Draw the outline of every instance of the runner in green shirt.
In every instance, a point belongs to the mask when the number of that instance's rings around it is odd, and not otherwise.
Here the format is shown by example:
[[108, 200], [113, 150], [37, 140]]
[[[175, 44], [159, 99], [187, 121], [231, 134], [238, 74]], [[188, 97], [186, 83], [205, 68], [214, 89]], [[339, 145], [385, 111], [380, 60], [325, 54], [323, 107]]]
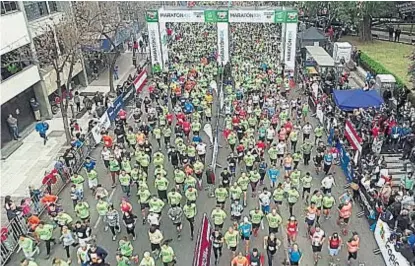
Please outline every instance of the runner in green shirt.
[[249, 172], [253, 169], [253, 166], [256, 160], [255, 156], [253, 155], [249, 152], [246, 152], [248, 153], [244, 156], [243, 160], [245, 163], [246, 167], [246, 171]]
[[82, 220], [85, 221], [89, 220], [90, 216], [89, 204], [86, 202], [80, 199], [75, 207], [75, 212], [78, 217]]
[[329, 219], [329, 216], [330, 212], [336, 201], [334, 197], [330, 194], [332, 193], [328, 193], [324, 195], [322, 200], [323, 212], [325, 219]]
[[257, 207], [253, 210], [251, 210], [249, 214], [251, 219], [253, 231], [254, 236], [257, 237], [261, 222], [264, 216], [263, 212], [262, 211], [259, 207]]
[[290, 214], [290, 216], [293, 216], [293, 207], [297, 202], [300, 196], [296, 188], [295, 187], [291, 187], [288, 191], [288, 199]]
[[229, 195], [227, 189], [222, 186], [224, 185], [219, 185], [219, 187], [215, 189], [215, 195], [217, 202], [217, 204], [219, 204], [223, 206], [225, 205], [226, 199], [227, 199]]
[[[161, 140], [162, 132], [160, 127], [156, 126], [153, 130], [152, 132], [158, 144], [159, 149], [161, 146]], [[164, 116], [159, 116], [162, 117]], [[161, 124], [160, 126], [162, 126]]]
[[197, 189], [191, 186], [189, 186], [185, 192], [185, 197], [187, 198], [188, 202], [195, 203], [196, 203], [197, 197], [198, 197], [198, 193]]
[[171, 207], [180, 206], [180, 201], [182, 200], [182, 196], [175, 187], [167, 194], [168, 202], [171, 206]]
[[278, 153], [277, 144], [275, 143], [273, 143], [271, 147], [268, 150], [268, 152], [272, 165], [276, 165], [278, 158]]
[[250, 179], [246, 173], [242, 173], [240, 177], [238, 178], [237, 183], [241, 188], [243, 192], [244, 195], [243, 204], [245, 207], [247, 203], [247, 192], [248, 186], [250, 183]]
[[50, 254], [50, 244], [51, 242], [55, 243], [55, 239], [53, 239], [53, 232], [54, 228], [53, 225], [47, 224], [42, 221], [41, 221], [37, 227], [36, 228], [34, 233], [36, 238], [39, 240], [45, 241], [46, 245], [47, 258], [49, 258]]
[[169, 183], [168, 179], [160, 175], [158, 175], [155, 180], [154, 183], [154, 187], [157, 189], [159, 198], [162, 200], [166, 200], [167, 202], [167, 191], [169, 184]]
[[186, 175], [184, 171], [177, 167], [174, 171], [174, 180], [176, 184], [176, 188], [179, 189], [180, 189], [180, 186], [183, 185], [184, 181], [185, 181]]
[[148, 203], [149, 205], [149, 211], [161, 215], [162, 210], [165, 204], [164, 202], [155, 195], [153, 195], [151, 199], [150, 199]]
[[126, 194], [128, 198], [130, 195], [130, 191], [131, 177], [130, 175], [125, 172], [127, 171], [122, 170], [118, 178], [119, 178], [119, 180], [123, 193], [127, 193]]
[[318, 141], [321, 140], [324, 133], [324, 127], [320, 124], [314, 129], [315, 141], [315, 145], [317, 145]]
[[238, 186], [237, 182], [234, 182], [229, 189], [231, 201], [233, 202], [233, 201], [237, 200], [239, 201], [243, 192], [240, 186]]
[[308, 172], [301, 178], [302, 188], [303, 186], [302, 196], [302, 200], [306, 199], [305, 200], [305, 202], [308, 204], [309, 195], [311, 192], [312, 181], [313, 179], [309, 172]]
[[19, 246], [23, 251], [25, 258], [30, 259], [32, 259], [35, 253], [39, 253], [39, 247], [35, 246], [35, 244], [33, 240], [31, 238], [21, 235], [18, 242]]
[[115, 159], [113, 155], [111, 155], [110, 158], [109, 165], [109, 169], [111, 174], [112, 182], [112, 188], [116, 187], [116, 179], [115, 179], [118, 174], [119, 176], [120, 167], [119, 162]]
[[[106, 216], [109, 210], [109, 204], [108, 202], [103, 200], [99, 197], [96, 205], [96, 209], [98, 213], [101, 217], [102, 218], [104, 223], [106, 224]], [[107, 227], [106, 230], [108, 229]]]
[[148, 188], [149, 187], [141, 186], [140, 186], [137, 192], [138, 200], [139, 204], [140, 202], [141, 211], [143, 219], [143, 224], [147, 223], [146, 222], [146, 218], [148, 213], [150, 197], [151, 197], [151, 193]]
[[124, 236], [119, 242], [119, 250], [121, 255], [125, 257], [130, 258], [133, 254], [134, 248], [131, 242], [132, 241], [129, 241], [127, 236]]
[[188, 201], [184, 207], [183, 208], [183, 212], [185, 216], [189, 223], [190, 229], [191, 240], [193, 240], [194, 232], [194, 217], [196, 216], [197, 212], [197, 208], [196, 204], [189, 201]]
[[293, 171], [290, 175], [291, 185], [297, 189], [299, 188], [300, 181], [301, 175], [301, 171], [297, 169]]
[[282, 183], [278, 183], [278, 184], [274, 191], [273, 192], [273, 199], [276, 205], [281, 205], [283, 200], [284, 200], [284, 191]]
[[140, 266], [154, 266], [156, 265], [155, 262], [154, 258], [151, 257], [151, 253], [147, 251], [147, 252], [144, 253], [144, 256], [139, 265]]
[[273, 208], [270, 213], [267, 214], [266, 217], [269, 227], [269, 234], [274, 233], [278, 233], [278, 229], [282, 222], [282, 218], [281, 217], [278, 213], [276, 208]]
[[222, 209], [221, 205], [217, 205], [215, 209], [212, 211], [211, 216], [212, 219], [215, 226], [221, 230], [223, 227], [224, 222], [227, 217], [227, 216], [226, 212]]
[[175, 254], [172, 248], [168, 245], [168, 241], [164, 241], [163, 245], [161, 247], [160, 255], [161, 259], [165, 266], [166, 265], [170, 265], [176, 258]]
[[239, 241], [239, 232], [232, 227], [229, 227], [228, 231], [225, 233], [224, 237], [224, 241], [226, 244], [229, 250], [232, 251], [233, 257], [235, 256], [236, 251]]

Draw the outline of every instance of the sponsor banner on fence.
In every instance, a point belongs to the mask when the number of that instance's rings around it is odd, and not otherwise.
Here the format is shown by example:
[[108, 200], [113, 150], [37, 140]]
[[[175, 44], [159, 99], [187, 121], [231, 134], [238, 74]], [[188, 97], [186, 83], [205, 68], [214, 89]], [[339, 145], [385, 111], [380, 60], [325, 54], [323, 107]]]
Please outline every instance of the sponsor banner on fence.
[[110, 119], [107, 112], [105, 112], [101, 117], [98, 124], [91, 130], [92, 134], [96, 143], [100, 143], [102, 138], [101, 131], [103, 128], [107, 129], [110, 127], [111, 123]]
[[202, 220], [201, 228], [200, 228], [195, 247], [194, 253], [193, 266], [210, 266], [211, 256], [211, 241], [210, 237], [211, 233], [211, 226], [209, 222], [209, 220], [206, 214], [207, 213], [205, 213]]
[[229, 10], [229, 22], [246, 23], [275, 23], [275, 11], [273, 10]]
[[297, 33], [297, 24], [289, 23], [291, 24], [285, 24], [285, 54], [284, 56], [285, 70], [289, 70], [294, 71], [295, 69], [296, 47]]
[[378, 219], [374, 233], [375, 239], [377, 243], [386, 264], [386, 265], [397, 266], [410, 266], [410, 264], [405, 258], [402, 254], [396, 251], [394, 246], [394, 242], [390, 243], [389, 239], [391, 235], [391, 231], [388, 225], [379, 219]]
[[229, 20], [229, 14], [227, 10], [205, 10], [204, 13], [204, 21], [207, 22], [211, 22], [215, 23], [220, 22], [228, 22]]
[[346, 121], [345, 128], [345, 136], [355, 151], [356, 150], [357, 150], [361, 152], [362, 148], [361, 144], [362, 142], [362, 140], [355, 129], [353, 125], [350, 121]]
[[134, 81], [134, 87], [136, 91], [136, 93], [140, 93], [141, 92], [143, 88], [146, 83], [147, 79], [147, 72], [144, 68], [139, 75], [138, 75]]
[[109, 116], [110, 121], [114, 121], [117, 116], [119, 112], [123, 107], [124, 105], [123, 96], [121, 95], [119, 96], [118, 96], [107, 110], [108, 118]]
[[296, 24], [298, 23], [298, 12], [294, 10], [290, 11], [285, 11], [286, 16], [285, 17], [285, 21], [283, 22], [287, 23]]
[[159, 22], [159, 26], [161, 41], [161, 46], [162, 60], [165, 70], [167, 70], [168, 66], [169, 65], [165, 64], [169, 60], [168, 55], [168, 46], [167, 48], [168, 41], [168, 37], [166, 23], [164, 22], [160, 23]]
[[149, 38], [150, 48], [151, 58], [152, 68], [154, 68], [154, 66], [158, 65], [162, 66], [163, 62], [162, 59], [160, 38], [159, 23], [155, 22], [149, 22], [148, 24], [147, 22], [148, 28]]
[[201, 23], [205, 22], [205, 18], [204, 13], [205, 11], [201, 10], [197, 11], [189, 10], [160, 10], [158, 14], [159, 22], [201, 22]]
[[217, 23], [218, 41], [218, 57], [217, 59], [218, 63], [225, 65], [229, 60], [229, 32], [228, 23], [224, 23], [220, 22], [222, 23]]

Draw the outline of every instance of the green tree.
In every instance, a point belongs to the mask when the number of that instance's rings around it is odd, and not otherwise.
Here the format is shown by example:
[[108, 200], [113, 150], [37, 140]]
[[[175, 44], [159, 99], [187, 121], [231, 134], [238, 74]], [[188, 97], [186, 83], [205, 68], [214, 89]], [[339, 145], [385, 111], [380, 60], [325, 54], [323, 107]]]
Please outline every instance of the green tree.
[[311, 17], [316, 17], [322, 9], [327, 8], [330, 22], [334, 19], [344, 22], [352, 23], [358, 26], [359, 37], [363, 41], [372, 41], [372, 19], [375, 17], [389, 17], [397, 13], [396, 2], [394, 1], [382, 1], [384, 2], [376, 1], [373, 2], [367, 1], [352, 2], [344, 1], [339, 2], [335, 1], [326, 1], [322, 2], [304, 2], [303, 7], [308, 15]]

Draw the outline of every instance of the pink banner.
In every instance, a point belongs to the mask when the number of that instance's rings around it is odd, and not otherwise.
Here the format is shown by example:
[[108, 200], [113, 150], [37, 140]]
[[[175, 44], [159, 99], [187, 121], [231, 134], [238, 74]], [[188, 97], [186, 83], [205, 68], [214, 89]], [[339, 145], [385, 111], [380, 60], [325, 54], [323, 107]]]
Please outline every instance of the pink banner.
[[211, 233], [211, 226], [209, 222], [209, 220], [206, 214], [207, 213], [205, 213], [203, 218], [197, 239], [194, 252], [193, 266], [210, 266], [211, 256], [211, 237], [210, 239]]
[[137, 93], [139, 93], [141, 92], [143, 88], [146, 83], [147, 79], [147, 72], [144, 68], [139, 75], [138, 75], [134, 81], [134, 85]]

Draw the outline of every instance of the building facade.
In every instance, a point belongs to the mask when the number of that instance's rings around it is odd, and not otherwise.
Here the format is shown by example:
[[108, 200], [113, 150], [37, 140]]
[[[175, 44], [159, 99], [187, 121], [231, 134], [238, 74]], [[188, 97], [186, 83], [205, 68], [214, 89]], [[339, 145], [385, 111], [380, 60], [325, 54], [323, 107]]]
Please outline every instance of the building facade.
[[[0, 101], [1, 99], [1, 146], [2, 148], [13, 139], [7, 121], [8, 116], [11, 114], [18, 119], [19, 132], [34, 126], [35, 117], [29, 101], [34, 97], [40, 104], [41, 117], [50, 119], [52, 115], [50, 103], [57, 95], [56, 78], [56, 72], [49, 66], [40, 65], [36, 58], [36, 46], [34, 40], [43, 34], [47, 28], [47, 24], [53, 22], [59, 22], [62, 16], [70, 14], [70, 2], [50, 1], [1, 1], [1, 14], [0, 18], [1, 32], [0, 44], [1, 66]], [[82, 60], [74, 66], [72, 84], [88, 85], [87, 83]], [[66, 80], [67, 70], [64, 71], [62, 80]]]

